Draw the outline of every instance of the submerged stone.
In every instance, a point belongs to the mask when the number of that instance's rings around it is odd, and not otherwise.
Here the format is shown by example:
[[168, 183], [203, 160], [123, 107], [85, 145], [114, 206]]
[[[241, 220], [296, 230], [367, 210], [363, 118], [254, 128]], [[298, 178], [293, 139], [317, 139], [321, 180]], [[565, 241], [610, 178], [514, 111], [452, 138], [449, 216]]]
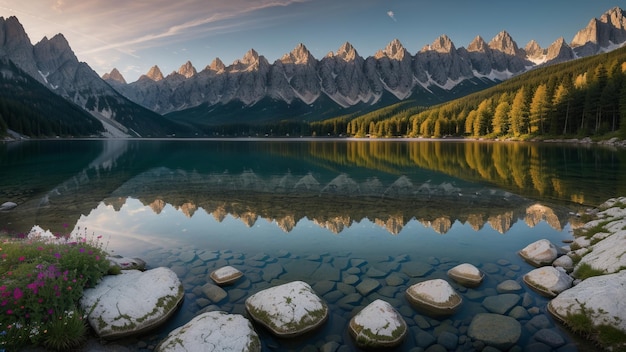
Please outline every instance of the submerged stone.
[[243, 273], [237, 269], [231, 266], [226, 266], [213, 271], [210, 275], [211, 279], [217, 284], [221, 286], [233, 284], [233, 283], [243, 276]]
[[500, 314], [505, 314], [510, 311], [513, 307], [517, 305], [521, 298], [518, 294], [508, 293], [506, 294], [498, 294], [500, 295], [486, 297], [483, 301], [483, 306], [490, 312]]
[[480, 313], [473, 318], [469, 326], [467, 334], [471, 338], [482, 342], [486, 345], [502, 350], [507, 350], [516, 344], [520, 337], [522, 331], [521, 324], [513, 318], [497, 314], [487, 313]]

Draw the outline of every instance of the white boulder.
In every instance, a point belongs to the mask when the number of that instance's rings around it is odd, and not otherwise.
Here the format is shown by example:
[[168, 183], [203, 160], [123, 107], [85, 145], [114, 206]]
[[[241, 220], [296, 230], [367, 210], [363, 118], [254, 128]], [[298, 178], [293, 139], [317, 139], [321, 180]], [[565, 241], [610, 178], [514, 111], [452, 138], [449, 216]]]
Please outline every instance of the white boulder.
[[247, 298], [245, 304], [247, 311], [254, 320], [268, 328], [271, 332], [280, 337], [294, 337], [315, 329], [326, 321], [328, 316], [328, 307], [306, 282], [295, 281], [289, 283], [263, 290]]
[[563, 268], [566, 272], [570, 272], [572, 271], [574, 267], [574, 263], [571, 257], [567, 255], [563, 255], [555, 260], [552, 264], [554, 266]]
[[468, 263], [464, 263], [456, 266], [452, 269], [448, 270], [447, 275], [455, 281], [460, 284], [467, 287], [475, 287], [480, 285], [485, 275], [477, 268], [473, 265]]
[[252, 352], [261, 351], [261, 343], [257, 334], [254, 330], [250, 322], [243, 316], [236, 314], [230, 314], [220, 311], [214, 311], [198, 315], [186, 324], [170, 332], [166, 338], [157, 346], [156, 351], [161, 352], [186, 351], [197, 351], [216, 352], [220, 351], [247, 352]]
[[80, 301], [81, 308], [88, 313], [88, 321], [99, 337], [104, 338], [116, 338], [136, 334], [152, 329], [165, 321], [174, 313], [184, 296], [183, 286], [175, 273], [167, 268], [161, 267], [143, 272], [135, 270], [122, 271], [122, 274], [105, 276], [100, 283], [93, 288], [86, 289]]
[[558, 256], [558, 252], [556, 246], [546, 239], [541, 239], [530, 244], [523, 249], [519, 253], [521, 257], [531, 265], [538, 267], [546, 265], [550, 265]]
[[407, 324], [399, 313], [387, 302], [377, 299], [354, 316], [350, 321], [349, 326], [349, 330], [357, 345], [362, 348], [391, 348], [400, 344], [406, 336], [407, 330]]
[[461, 297], [447, 281], [440, 279], [434, 279], [418, 283], [411, 286], [406, 290], [406, 297], [412, 305], [428, 314], [437, 316], [444, 315], [450, 315], [456, 312], [462, 301]]
[[623, 270], [618, 273], [606, 275], [591, 277], [583, 281], [570, 289], [563, 292], [549, 302], [548, 309], [554, 316], [562, 321], [567, 321], [567, 317], [570, 315], [582, 314], [590, 318], [594, 326], [607, 325], [615, 327], [626, 333], [626, 270]]
[[523, 281], [530, 287], [539, 293], [547, 297], [551, 298], [568, 289], [572, 286], [573, 279], [567, 274], [563, 268], [557, 267], [548, 266], [535, 269], [523, 276]]

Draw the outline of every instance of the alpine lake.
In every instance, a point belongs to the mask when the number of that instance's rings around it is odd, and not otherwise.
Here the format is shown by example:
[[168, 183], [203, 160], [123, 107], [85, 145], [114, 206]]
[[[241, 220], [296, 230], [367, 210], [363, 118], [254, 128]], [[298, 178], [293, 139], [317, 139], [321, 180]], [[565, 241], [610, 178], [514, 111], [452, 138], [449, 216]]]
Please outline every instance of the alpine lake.
[[[244, 300], [260, 290], [297, 280], [308, 282], [330, 308], [329, 320], [317, 330], [293, 339], [279, 339], [255, 323], [264, 351], [357, 350], [347, 328], [350, 317], [378, 298], [388, 301], [402, 316], [410, 329], [398, 351], [409, 351], [444, 343], [462, 352], [481, 348], [466, 335], [472, 316], [486, 311], [482, 300], [497, 294], [496, 285], [506, 280], [515, 280], [521, 285], [519, 304], [527, 314], [519, 317], [523, 333], [516, 348], [526, 349], [536, 343], [535, 332], [547, 328], [563, 339], [563, 344], [540, 344], [544, 350], [565, 351], [585, 350], [585, 342], [554, 321], [546, 309], [547, 299], [535, 293], [521, 280], [533, 267], [522, 260], [517, 251], [542, 238], [563, 247], [580, 221], [577, 215], [613, 197], [626, 194], [626, 150], [597, 145], [445, 140], [259, 139], [78, 140], [17, 141], [0, 144], [0, 203], [11, 201], [19, 205], [11, 211], [0, 212], [0, 229], [10, 233], [28, 232], [35, 224], [59, 234], [76, 233], [101, 236], [109, 253], [146, 260], [148, 268], [167, 266], [179, 275], [185, 289], [185, 300], [175, 316], [162, 326], [142, 336], [113, 342], [135, 350], [150, 350], [172, 330], [186, 323], [202, 309], [217, 309], [246, 316]], [[463, 298], [463, 306], [452, 316], [434, 319], [419, 312], [405, 299], [405, 290], [413, 284], [435, 278], [447, 279]], [[228, 264], [245, 273], [234, 285], [225, 287], [228, 296], [220, 302], [210, 302], [198, 288], [211, 281], [209, 273]], [[480, 287], [468, 289], [447, 278], [447, 270], [461, 263], [472, 263], [486, 275]], [[379, 281], [379, 286], [369, 290], [356, 288], [365, 278]]]

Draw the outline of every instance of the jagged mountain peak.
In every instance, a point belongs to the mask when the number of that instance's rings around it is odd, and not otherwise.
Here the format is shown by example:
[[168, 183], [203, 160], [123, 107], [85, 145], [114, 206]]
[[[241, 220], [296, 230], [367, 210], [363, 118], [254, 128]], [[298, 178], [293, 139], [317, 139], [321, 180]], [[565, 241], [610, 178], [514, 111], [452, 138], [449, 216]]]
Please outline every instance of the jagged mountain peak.
[[396, 60], [401, 61], [403, 60], [405, 56], [409, 55], [407, 51], [399, 40], [400, 39], [394, 39], [389, 43], [383, 51], [385, 55], [391, 59], [395, 59]]
[[[66, 38], [61, 34], [57, 34], [50, 39], [43, 37], [34, 47], [36, 55], [41, 59], [50, 59], [50, 56], [59, 56], [64, 55], [70, 58], [76, 58]], [[43, 50], [45, 57], [41, 57]]]
[[530, 59], [536, 59], [541, 57], [544, 55], [544, 51], [539, 44], [534, 40], [530, 40], [527, 44], [524, 49], [527, 55]]
[[594, 18], [590, 20], [590, 21], [586, 27], [577, 32], [570, 44], [573, 48], [574, 47], [582, 46], [589, 42], [594, 43], [598, 43], [598, 19]]
[[154, 81], [157, 82], [163, 79], [164, 77], [160, 69], [157, 65], [153, 65], [146, 74], [141, 77], [140, 78], [144, 77]]
[[451, 40], [446, 34], [439, 36], [431, 45], [431, 50], [433, 50], [440, 53], [450, 53], [456, 50], [454, 45]]
[[269, 64], [264, 56], [258, 54], [254, 49], [250, 49], [244, 56], [242, 59], [237, 60], [228, 68], [231, 72], [235, 72], [254, 71], [267, 68]]
[[473, 40], [468, 46], [467, 50], [471, 52], [479, 52], [483, 53], [487, 51], [488, 51], [489, 47], [487, 43], [485, 41], [481, 36], [476, 36]]
[[9, 44], [12, 42], [18, 42], [27, 41], [28, 44], [32, 44], [29, 38], [22, 25], [19, 21], [16, 16], [11, 16], [7, 18], [0, 17], [0, 31], [4, 30], [4, 38], [0, 35], [0, 45], [5, 44]]
[[626, 20], [624, 11], [620, 7], [615, 7], [604, 13], [599, 19], [592, 18], [586, 27], [577, 32], [570, 44], [572, 48], [584, 47], [588, 44], [595, 45], [602, 47], [607, 47], [611, 45], [622, 43], [626, 40]]
[[102, 77], [103, 80], [107, 81], [111, 81], [123, 84], [127, 83], [125, 79], [122, 74], [121, 74], [117, 68], [113, 68], [111, 72], [109, 73], [105, 73]]
[[259, 61], [259, 56], [258, 52], [253, 49], [249, 49], [244, 56], [240, 61], [242, 63], [248, 65], [255, 63]]
[[340, 57], [341, 58], [345, 61], [353, 61], [357, 58], [358, 54], [355, 48], [349, 42], [345, 42], [338, 50], [336, 54], [336, 56]]
[[489, 46], [492, 50], [496, 50], [504, 53], [508, 55], [515, 56], [519, 55], [519, 49], [517, 45], [508, 32], [504, 30], [500, 32], [489, 42]]
[[226, 68], [225, 64], [224, 64], [220, 58], [216, 57], [211, 63], [210, 65], [205, 68], [207, 69], [216, 72], [221, 72], [225, 70]]
[[197, 72], [195, 68], [190, 61], [188, 61], [180, 67], [178, 71], [178, 73], [186, 78], [189, 78], [194, 76]]
[[304, 44], [300, 43], [289, 53], [285, 54], [280, 60], [284, 63], [299, 64], [307, 64], [315, 60], [310, 52]]
[[604, 23], [610, 24], [617, 29], [626, 30], [626, 17], [624, 11], [618, 7], [614, 7], [606, 12], [600, 17], [600, 21]]
[[547, 48], [546, 53], [546, 60], [552, 62], [561, 62], [574, 59], [575, 57], [571, 47], [568, 45], [563, 37], [561, 37], [556, 40]]

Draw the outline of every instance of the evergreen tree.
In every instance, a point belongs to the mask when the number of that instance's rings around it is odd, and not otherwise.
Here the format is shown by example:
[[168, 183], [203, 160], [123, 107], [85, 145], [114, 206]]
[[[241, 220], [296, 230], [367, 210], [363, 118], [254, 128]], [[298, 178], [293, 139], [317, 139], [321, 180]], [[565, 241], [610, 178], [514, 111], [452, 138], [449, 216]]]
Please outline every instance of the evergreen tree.
[[530, 133], [535, 133], [544, 134], [544, 121], [546, 114], [549, 109], [549, 102], [546, 85], [542, 84], [537, 87], [534, 93], [530, 107], [530, 113], [529, 117], [530, 123]]
[[524, 87], [521, 87], [516, 93], [511, 106], [510, 117], [510, 130], [512, 134], [516, 137], [527, 133], [527, 129], [525, 125], [526, 113], [526, 103]]
[[509, 130], [509, 115], [511, 108], [510, 104], [506, 101], [501, 101], [498, 105], [495, 110], [494, 117], [492, 123], [493, 132], [497, 136], [499, 136], [507, 134]]

